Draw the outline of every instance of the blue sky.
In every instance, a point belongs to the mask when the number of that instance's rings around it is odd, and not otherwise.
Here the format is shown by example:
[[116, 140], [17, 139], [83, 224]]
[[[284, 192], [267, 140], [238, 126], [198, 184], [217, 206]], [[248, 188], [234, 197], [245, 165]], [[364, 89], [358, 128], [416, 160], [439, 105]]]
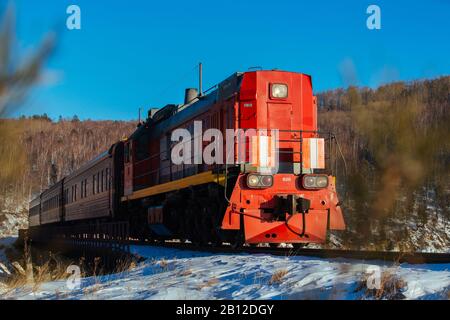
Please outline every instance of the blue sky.
[[[337, 1], [273, 1], [160, 1], [44, 0], [40, 1], [12, 0], [16, 10], [18, 43], [23, 55], [36, 46], [48, 30], [56, 30], [58, 35], [57, 48], [46, 65], [47, 81], [35, 89], [25, 104], [15, 115], [24, 114], [46, 113], [55, 119], [60, 115], [67, 117], [77, 114], [81, 119], [137, 119], [138, 108], [160, 107], [168, 103], [181, 103], [185, 87], [197, 86], [196, 64], [200, 61], [204, 64], [204, 89], [219, 82], [235, 71], [244, 71], [253, 66], [261, 66], [266, 69], [276, 68], [312, 74], [315, 92], [352, 84], [375, 87], [379, 84], [396, 80], [409, 80], [450, 74], [450, 0], [412, 1], [349, 0]], [[81, 30], [66, 30], [65, 25], [67, 16], [66, 9], [69, 4], [77, 4], [81, 9]], [[381, 7], [381, 30], [368, 30], [366, 26], [366, 9], [371, 3]], [[1, 7], [5, 7], [6, 0], [0, 0]]]

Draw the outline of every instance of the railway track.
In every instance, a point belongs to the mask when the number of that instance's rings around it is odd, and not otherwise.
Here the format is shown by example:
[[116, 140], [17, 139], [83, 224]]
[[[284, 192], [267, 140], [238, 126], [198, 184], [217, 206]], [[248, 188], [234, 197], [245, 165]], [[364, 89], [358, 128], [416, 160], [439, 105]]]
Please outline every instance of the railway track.
[[[100, 250], [104, 250], [106, 255], [111, 252], [120, 252], [128, 254], [130, 251], [130, 245], [142, 245], [203, 252], [237, 254], [237, 253], [260, 254], [270, 254], [280, 256], [301, 256], [333, 259], [340, 258], [366, 261], [375, 260], [396, 263], [425, 264], [442, 264], [446, 263], [450, 264], [450, 253], [407, 252], [389, 251], [375, 251], [332, 249], [302, 248], [280, 248], [243, 246], [238, 248], [234, 248], [229, 245], [225, 245], [216, 247], [171, 241], [159, 242], [153, 242], [134, 240], [130, 240], [124, 228], [119, 228], [120, 226], [105, 225], [104, 230], [95, 226], [92, 230], [84, 228], [77, 230], [78, 236], [74, 236], [69, 234], [65, 234], [65, 229], [57, 230], [60, 232], [57, 237], [52, 238], [50, 233], [45, 233], [46, 237], [40, 240], [39, 236], [33, 238], [35, 243], [50, 243], [57, 244], [62, 248], [68, 250], [77, 248], [86, 251], [92, 250], [96, 252]], [[18, 242], [24, 244], [24, 239], [28, 239], [28, 230], [20, 230]], [[106, 239], [104, 233], [107, 232], [109, 239]], [[102, 233], [102, 237], [98, 236]]]
[[389, 251], [366, 251], [354, 250], [304, 248], [300, 249], [284, 248], [254, 247], [243, 247], [235, 249], [230, 246], [210, 247], [212, 246], [198, 246], [190, 243], [170, 242], [150, 243], [152, 242], [130, 242], [130, 244], [137, 245], [146, 245], [183, 250], [187, 250], [203, 252], [222, 253], [270, 254], [280, 256], [299, 256], [325, 258], [337, 258], [357, 260], [377, 260], [387, 262], [405, 263], [414, 264], [439, 264], [450, 263], [450, 253], [407, 252]]

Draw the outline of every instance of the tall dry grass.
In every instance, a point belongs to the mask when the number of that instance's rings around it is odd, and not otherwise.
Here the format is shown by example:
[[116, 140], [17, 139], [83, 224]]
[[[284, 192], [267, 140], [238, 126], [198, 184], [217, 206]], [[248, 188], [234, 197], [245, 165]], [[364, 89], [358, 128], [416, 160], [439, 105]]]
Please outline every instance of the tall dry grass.
[[356, 287], [355, 292], [363, 292], [363, 298], [373, 299], [378, 300], [401, 300], [405, 298], [403, 293], [407, 287], [407, 282], [393, 272], [388, 270], [386, 270], [381, 273], [380, 286], [377, 288], [367, 288], [368, 275], [364, 275], [361, 280]]

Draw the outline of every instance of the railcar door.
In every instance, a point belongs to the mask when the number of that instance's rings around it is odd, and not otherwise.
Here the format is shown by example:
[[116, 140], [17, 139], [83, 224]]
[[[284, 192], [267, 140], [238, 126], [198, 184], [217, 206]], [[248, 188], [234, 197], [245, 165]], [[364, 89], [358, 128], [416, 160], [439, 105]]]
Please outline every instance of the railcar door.
[[132, 145], [132, 141], [130, 140], [126, 142], [125, 141], [124, 150], [124, 196], [131, 195], [133, 192], [133, 172]]
[[267, 103], [268, 129], [273, 130], [279, 130], [279, 143], [278, 147], [280, 152], [279, 157], [279, 171], [289, 173], [293, 171], [293, 164], [294, 146], [292, 134], [290, 131], [292, 129], [293, 111], [291, 103]]

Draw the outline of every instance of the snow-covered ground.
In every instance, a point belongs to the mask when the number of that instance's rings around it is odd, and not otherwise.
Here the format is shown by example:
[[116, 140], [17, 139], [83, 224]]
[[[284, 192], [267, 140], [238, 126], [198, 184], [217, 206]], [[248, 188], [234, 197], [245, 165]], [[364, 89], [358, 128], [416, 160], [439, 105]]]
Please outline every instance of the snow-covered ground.
[[356, 290], [367, 272], [379, 267], [382, 273], [394, 274], [397, 278], [403, 280], [406, 285], [402, 293], [406, 299], [448, 299], [450, 287], [450, 264], [432, 265], [412, 265], [404, 264], [394, 267], [378, 262], [368, 262], [337, 259], [323, 259], [291, 256], [283, 257], [264, 254], [255, 255], [243, 254], [236, 255], [186, 251], [156, 247], [132, 246], [133, 253], [147, 259], [131, 270], [117, 274], [82, 279], [80, 288], [69, 290], [66, 281], [55, 281], [42, 284], [33, 291], [30, 286], [16, 289], [7, 293], [0, 294], [0, 299], [361, 299], [366, 298], [364, 290]]
[[7, 276], [8, 276], [7, 272], [9, 272], [9, 268], [11, 268], [11, 265], [7, 258], [6, 254], [6, 250], [12, 246], [14, 242], [17, 238], [15, 237], [9, 237], [1, 238], [0, 236], [0, 296], [2, 292], [3, 291], [7, 289], [7, 288], [5, 284], [3, 283]]
[[[4, 263], [5, 264], [9, 263], [8, 259], [7, 259], [5, 251], [9, 248], [12, 247], [13, 243], [17, 240], [17, 237], [0, 237], [0, 263]], [[1, 275], [2, 271], [0, 268], [0, 273]]]

